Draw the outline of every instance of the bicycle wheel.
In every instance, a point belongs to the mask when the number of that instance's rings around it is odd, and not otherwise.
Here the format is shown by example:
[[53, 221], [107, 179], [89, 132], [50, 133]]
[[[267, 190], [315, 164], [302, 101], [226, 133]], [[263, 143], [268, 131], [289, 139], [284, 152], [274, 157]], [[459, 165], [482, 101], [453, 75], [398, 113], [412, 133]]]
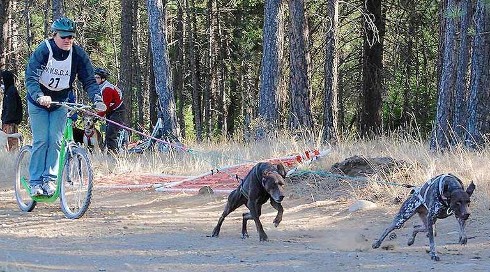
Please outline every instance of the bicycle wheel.
[[31, 146], [27, 145], [21, 148], [17, 156], [15, 164], [15, 171], [16, 175], [15, 180], [15, 195], [17, 203], [20, 209], [25, 212], [31, 212], [35, 207], [37, 202], [33, 200], [30, 196], [29, 181], [29, 167], [31, 156]]
[[90, 204], [91, 200], [93, 184], [93, 175], [91, 163], [86, 150], [78, 147], [71, 147], [71, 152], [67, 151], [67, 157], [64, 164], [62, 176], [60, 196], [61, 208], [66, 217], [70, 219], [77, 219], [83, 216]]

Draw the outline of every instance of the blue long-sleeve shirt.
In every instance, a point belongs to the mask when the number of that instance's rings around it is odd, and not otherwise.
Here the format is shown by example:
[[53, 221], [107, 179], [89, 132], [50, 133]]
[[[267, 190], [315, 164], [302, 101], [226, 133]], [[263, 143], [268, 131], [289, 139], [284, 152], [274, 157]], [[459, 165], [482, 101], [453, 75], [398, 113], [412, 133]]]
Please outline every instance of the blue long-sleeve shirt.
[[[60, 91], [51, 91], [41, 84], [39, 82], [41, 74], [47, 63], [49, 56], [49, 50], [44, 40], [36, 49], [31, 56], [27, 65], [25, 73], [25, 83], [27, 90], [26, 98], [36, 106], [43, 107], [36, 102], [37, 99], [43, 95], [51, 97], [52, 101], [59, 101], [57, 102], [67, 101], [70, 92], [73, 88], [73, 83], [76, 77], [81, 82], [84, 90], [88, 93], [89, 97], [92, 101], [102, 101], [100, 95], [99, 87], [94, 77], [94, 70], [87, 54], [80, 46], [73, 45], [72, 50], [72, 57], [70, 83], [70, 87]], [[59, 61], [65, 60], [69, 55], [69, 51], [60, 49], [55, 43], [53, 39], [48, 39], [53, 52], [53, 57]]]

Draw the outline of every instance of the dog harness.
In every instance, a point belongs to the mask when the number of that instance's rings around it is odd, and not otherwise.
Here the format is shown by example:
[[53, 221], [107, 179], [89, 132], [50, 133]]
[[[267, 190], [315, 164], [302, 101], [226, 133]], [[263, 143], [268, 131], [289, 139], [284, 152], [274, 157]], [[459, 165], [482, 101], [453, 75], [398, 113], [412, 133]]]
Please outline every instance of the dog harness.
[[443, 192], [445, 183], [445, 178], [450, 175], [446, 174], [440, 175], [430, 180], [420, 187], [415, 188], [413, 193], [418, 197], [417, 205], [423, 204], [429, 211], [429, 209], [427, 201], [427, 197], [428, 193], [434, 191], [433, 186], [437, 186], [437, 196], [439, 201], [447, 210], [449, 216], [452, 212], [447, 197], [445, 197]]
[[249, 193], [247, 189], [245, 189], [244, 185], [243, 187], [244, 180], [242, 180], [240, 185], [239, 188], [241, 194], [248, 200], [249, 198]]
[[96, 130], [92, 129], [90, 134], [87, 134], [86, 130], [87, 131], [86, 129], [84, 133], [86, 137], [88, 139], [89, 139], [94, 135], [95, 131]]

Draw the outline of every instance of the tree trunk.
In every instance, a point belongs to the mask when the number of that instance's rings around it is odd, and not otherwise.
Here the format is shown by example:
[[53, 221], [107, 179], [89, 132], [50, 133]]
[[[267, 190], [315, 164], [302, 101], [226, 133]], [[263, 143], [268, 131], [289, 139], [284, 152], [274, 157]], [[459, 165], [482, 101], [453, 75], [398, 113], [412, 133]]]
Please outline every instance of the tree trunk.
[[[116, 14], [110, 12], [108, 15], [109, 32], [111, 44], [113, 49], [112, 53], [114, 53], [112, 55], [114, 59], [113, 61], [116, 66], [120, 69], [120, 63], [118, 57], [118, 50], [120, 46], [119, 43], [118, 35], [120, 32], [118, 34], [117, 29], [118, 30], [116, 26], [117, 26]], [[111, 0], [109, 5], [109, 9], [115, 8], [114, 7]], [[122, 74], [117, 75], [120, 77], [121, 75]], [[120, 22], [122, 22], [121, 19]], [[149, 41], [149, 36], [148, 39]], [[119, 77], [118, 80], [119, 82]]]
[[278, 122], [278, 113], [277, 90], [280, 78], [279, 61], [279, 57], [282, 56], [282, 37], [277, 36], [279, 32], [280, 34], [279, 23], [281, 21], [282, 11], [281, 12], [282, 5], [281, 0], [266, 0], [264, 10], [263, 44], [262, 53], [262, 59], [261, 78], [259, 94], [259, 117], [266, 123], [268, 127], [259, 127], [256, 133], [258, 138], [264, 137], [265, 128], [268, 130], [276, 127]]
[[184, 7], [182, 1], [178, 1], [177, 6], [177, 17], [175, 34], [177, 42], [175, 56], [176, 61], [173, 75], [174, 83], [174, 90], [176, 94], [177, 101], [177, 119], [179, 123], [181, 130], [181, 136], [185, 138], [186, 137], [185, 130], [184, 107], [185, 107], [184, 86], [184, 45]]
[[[201, 101], [197, 71], [198, 70], [196, 61], [198, 56], [196, 55], [195, 36], [197, 33], [194, 31], [195, 25], [193, 26], [195, 19], [193, 0], [187, 0], [186, 3], [186, 23], [187, 35], [189, 51], [190, 71], [191, 75], [192, 97], [192, 110], [194, 117], [194, 126], [196, 134], [196, 139], [198, 142], [202, 141], [202, 128]], [[189, 1], [192, 1], [192, 6], [190, 7]]]
[[[31, 55], [32, 51], [32, 45], [34, 37], [31, 27], [32, 23], [31, 16], [30, 8], [32, 7], [32, 0], [25, 0], [24, 3], [24, 19], [26, 23], [26, 39], [27, 51], [27, 55]], [[0, 13], [0, 17], [2, 16]]]
[[175, 104], [170, 75], [169, 72], [170, 71], [166, 37], [165, 10], [162, 0], [148, 0], [149, 31], [151, 39], [151, 45], [153, 56], [153, 66], [155, 77], [155, 88], [159, 98], [160, 106], [159, 104], [163, 119], [163, 134], [179, 135], [177, 127], [177, 122], [175, 114]]
[[216, 8], [216, 16], [217, 36], [218, 60], [217, 64], [219, 69], [218, 78], [218, 92], [217, 107], [218, 111], [217, 120], [217, 130], [221, 136], [227, 135], [227, 120], [228, 114], [227, 101], [226, 101], [229, 96], [228, 90], [226, 86], [228, 82], [227, 80], [228, 74], [227, 68], [225, 64], [225, 60], [229, 57], [226, 51], [228, 47], [227, 34], [221, 25], [220, 18], [226, 18], [220, 12], [218, 5]]
[[0, 70], [6, 69], [5, 68], [5, 57], [6, 52], [5, 47], [5, 41], [6, 37], [4, 36], [6, 24], [6, 19], [8, 14], [9, 0], [0, 0], [0, 28], [1, 26], [0, 33]]
[[[451, 117], [451, 109], [454, 104], [451, 98], [454, 88], [453, 89], [454, 75], [454, 67], [453, 63], [454, 51], [455, 27], [455, 21], [453, 16], [445, 16], [444, 43], [441, 76], [439, 83], [438, 92], [437, 112], [430, 145], [430, 150], [442, 150], [449, 147], [451, 140], [451, 133], [450, 129]], [[454, 10], [455, 6], [455, 0], [447, 0], [447, 8], [444, 12], [449, 13], [450, 10]]]
[[416, 3], [413, 1], [406, 1], [407, 9], [409, 14], [408, 17], [408, 27], [406, 37], [405, 35], [406, 42], [404, 50], [401, 53], [400, 60], [404, 69], [404, 83], [403, 94], [402, 109], [399, 122], [399, 126], [408, 126], [410, 121], [411, 111], [411, 96], [415, 94], [413, 94], [411, 81], [412, 77], [412, 71], [414, 56], [414, 40], [416, 37], [415, 33], [417, 26], [417, 21], [419, 17], [416, 11]]
[[64, 16], [63, 1], [64, 0], [52, 0], [52, 17], [53, 21]]
[[44, 16], [43, 15], [44, 31], [44, 37], [48, 37], [48, 35], [50, 32], [50, 27], [52, 22], [49, 21], [49, 12], [52, 6], [51, 5], [51, 0], [46, 0], [43, 10]]
[[456, 79], [455, 96], [455, 103], [452, 127], [454, 128], [455, 136], [459, 141], [463, 140], [466, 129], [467, 111], [467, 103], [466, 99], [467, 89], [467, 75], [469, 59], [469, 52], [470, 44], [468, 32], [470, 25], [471, 12], [469, 6], [470, 5], [469, 0], [463, 0], [459, 3], [461, 12], [461, 18], [459, 36], [459, 42], [460, 40], [459, 48]]
[[216, 0], [208, 0], [207, 5], [208, 11], [206, 25], [207, 23], [208, 35], [207, 47], [206, 62], [207, 71], [205, 74], [205, 90], [203, 94], [203, 106], [202, 104], [203, 114], [204, 132], [207, 138], [210, 139], [212, 135], [213, 129], [213, 114], [212, 110], [214, 101], [215, 101], [214, 94], [217, 88], [217, 75], [216, 54], [217, 43], [216, 42], [216, 18], [215, 20], [216, 14], [215, 15], [216, 5]]
[[475, 149], [478, 145], [483, 143], [483, 139], [482, 135], [489, 132], [488, 121], [489, 111], [488, 107], [489, 103], [490, 89], [490, 77], [489, 73], [490, 65], [490, 58], [488, 53], [490, 49], [490, 39], [487, 34], [490, 30], [490, 26], [488, 22], [490, 18], [489, 10], [485, 0], [478, 0], [476, 6], [474, 19], [475, 25], [475, 33], [472, 46], [472, 61], [470, 85], [470, 96], [468, 104], [468, 110], [469, 116], [467, 126], [467, 130], [468, 134], [466, 140], [466, 145]]
[[7, 64], [9, 64], [9, 69], [15, 73], [13, 74], [19, 74], [19, 70], [22, 66], [19, 54], [20, 50], [19, 37], [20, 37], [17, 23], [15, 19], [15, 16], [18, 11], [18, 0], [11, 0], [10, 5], [8, 21], [9, 44], [8, 48], [9, 48], [10, 55], [7, 59]]
[[126, 124], [133, 124], [133, 99], [132, 78], [133, 70], [132, 72], [133, 62], [132, 54], [133, 46], [133, 25], [135, 25], [133, 21], [134, 18], [133, 13], [133, 0], [121, 0], [121, 53], [120, 61], [121, 59], [119, 82], [118, 86], [124, 92], [123, 99], [126, 108], [125, 115], [125, 120]]
[[290, 32], [290, 97], [291, 102], [290, 105], [291, 110], [289, 120], [289, 126], [293, 129], [304, 129], [308, 130], [313, 128], [313, 124], [311, 112], [310, 99], [310, 91], [308, 75], [308, 63], [307, 59], [308, 49], [308, 34], [306, 30], [307, 23], [305, 13], [304, 4], [304, 0], [289, 0], [290, 18], [291, 31]]
[[[134, 78], [133, 82], [136, 82], [135, 87], [135, 94], [137, 105], [137, 118], [135, 118], [135, 123], [143, 124], [145, 119], [145, 98], [148, 97], [147, 92], [143, 88], [143, 82], [144, 82], [142, 73], [143, 69], [142, 69], [140, 60], [141, 50], [140, 45], [142, 44], [141, 40], [142, 36], [140, 35], [133, 35], [134, 43], [132, 58], [132, 62], [135, 68], [134, 71]], [[144, 32], [140, 28], [140, 16], [138, 11], [139, 9], [139, 1], [133, 1], [133, 20], [136, 31], [134, 32], [136, 33]]]
[[373, 133], [378, 134], [381, 130], [381, 116], [380, 114], [382, 101], [381, 96], [383, 88], [383, 78], [382, 74], [383, 68], [382, 62], [383, 56], [383, 41], [385, 29], [385, 19], [382, 10], [382, 4], [381, 0], [366, 0], [366, 9], [374, 16], [373, 20], [377, 30], [377, 35], [373, 29], [369, 27], [368, 22], [364, 22], [366, 31], [366, 36], [364, 40], [363, 49], [362, 78], [363, 85], [362, 87], [360, 120], [360, 133], [363, 138]]
[[325, 40], [326, 45], [325, 48], [325, 62], [324, 66], [325, 72], [324, 98], [323, 109], [323, 127], [322, 142], [335, 142], [337, 139], [337, 103], [338, 81], [338, 56], [336, 48], [337, 48], [338, 10], [338, 0], [329, 0], [327, 4], [327, 15], [330, 23], [327, 30]]
[[0, 70], [6, 69], [5, 68], [5, 67], [7, 60], [6, 60], [8, 41], [7, 43], [8, 37], [8, 22], [7, 18], [9, 13], [9, 9], [10, 1], [8, 0], [0, 0], [0, 55]]
[[153, 124], [156, 124], [160, 110], [160, 104], [158, 101], [158, 96], [156, 92], [155, 83], [155, 75], [153, 67], [153, 54], [152, 54], [150, 45], [151, 45], [150, 37], [149, 36], [148, 45], [148, 52], [147, 67], [149, 67], [148, 84], [149, 99], [150, 115], [150, 124], [149, 129], [151, 130], [153, 126]]

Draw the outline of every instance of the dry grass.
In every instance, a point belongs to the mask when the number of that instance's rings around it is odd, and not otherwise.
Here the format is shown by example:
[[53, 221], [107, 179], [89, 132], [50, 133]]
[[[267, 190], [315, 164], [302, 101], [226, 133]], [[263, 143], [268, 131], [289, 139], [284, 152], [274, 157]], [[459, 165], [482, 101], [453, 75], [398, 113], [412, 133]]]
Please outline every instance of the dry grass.
[[[456, 147], [452, 150], [444, 153], [434, 153], [428, 150], [428, 143], [406, 139], [382, 137], [373, 141], [355, 141], [342, 143], [331, 149], [331, 153], [319, 163], [311, 167], [315, 169], [329, 169], [335, 163], [355, 155], [367, 157], [388, 157], [406, 162], [406, 164], [389, 172], [378, 171], [376, 175], [368, 177], [368, 182], [364, 182], [348, 179], [310, 177], [301, 181], [310, 185], [302, 187], [309, 188], [313, 183], [315, 191], [308, 191], [309, 195], [319, 194], [334, 187], [330, 194], [334, 196], [342, 189], [348, 193], [349, 197], [385, 202], [390, 204], [404, 199], [411, 189], [391, 184], [409, 184], [417, 186], [423, 183], [430, 178], [442, 173], [453, 173], [462, 179], [464, 184], [468, 185], [472, 179], [477, 186], [473, 201], [477, 209], [489, 209], [490, 183], [490, 172], [486, 167], [490, 159], [490, 154], [488, 148], [478, 152]], [[329, 183], [328, 187], [325, 183]]]
[[[487, 210], [490, 206], [490, 172], [487, 168], [490, 157], [490, 150], [472, 151], [457, 147], [445, 153], [433, 153], [428, 150], [428, 143], [404, 137], [381, 137], [373, 141], [347, 140], [332, 147], [319, 145], [317, 141], [288, 135], [284, 135], [275, 140], [265, 140], [261, 142], [242, 143], [233, 141], [225, 141], [218, 143], [191, 144], [193, 152], [146, 153], [141, 155], [135, 154], [112, 157], [100, 155], [93, 156], [95, 171], [99, 175], [133, 173], [161, 173], [179, 175], [198, 175], [209, 171], [247, 162], [255, 162], [271, 158], [280, 157], [301, 153], [312, 149], [329, 150], [328, 155], [308, 165], [301, 166], [300, 170], [311, 171], [305, 175], [294, 176], [289, 179], [288, 190], [291, 197], [307, 197], [314, 201], [329, 198], [365, 199], [390, 204], [403, 200], [411, 190], [395, 184], [404, 184], [419, 185], [437, 174], [449, 172], [459, 176], [467, 186], [472, 179], [477, 187], [473, 198], [474, 208]], [[338, 177], [324, 174], [333, 164], [355, 155], [368, 158], [377, 157], [389, 157], [407, 162], [390, 172], [379, 168], [376, 174], [364, 180]], [[1, 169], [4, 174], [0, 179], [13, 176], [14, 157], [0, 150]]]

